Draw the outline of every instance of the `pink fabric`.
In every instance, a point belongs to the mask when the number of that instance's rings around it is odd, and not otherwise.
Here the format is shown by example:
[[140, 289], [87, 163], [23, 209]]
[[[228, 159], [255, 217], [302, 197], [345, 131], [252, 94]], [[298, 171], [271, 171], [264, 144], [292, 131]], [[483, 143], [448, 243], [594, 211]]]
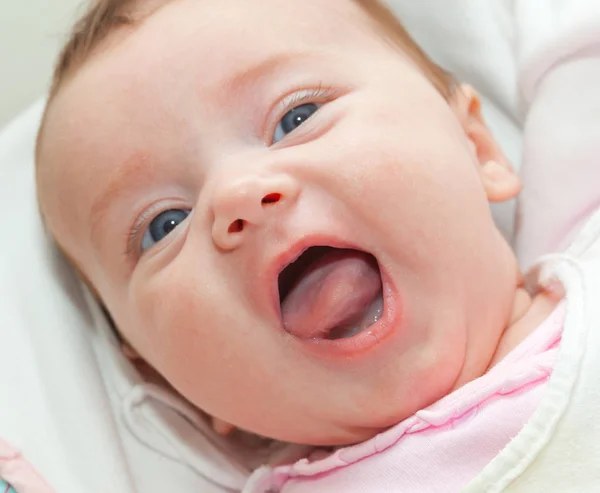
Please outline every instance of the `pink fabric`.
[[0, 439], [0, 478], [13, 486], [14, 490], [18, 493], [55, 493], [42, 478], [38, 475], [30, 464], [25, 461], [23, 457], [6, 443]]
[[540, 402], [557, 356], [566, 312], [563, 302], [542, 325], [491, 371], [384, 433], [367, 442], [340, 450], [322, 460], [303, 460], [293, 465], [265, 471], [264, 477], [256, 483], [255, 491], [280, 491], [284, 493], [317, 493], [321, 492], [368, 493], [392, 492], [447, 493], [458, 492], [470, 482], [520, 431], [533, 414]]

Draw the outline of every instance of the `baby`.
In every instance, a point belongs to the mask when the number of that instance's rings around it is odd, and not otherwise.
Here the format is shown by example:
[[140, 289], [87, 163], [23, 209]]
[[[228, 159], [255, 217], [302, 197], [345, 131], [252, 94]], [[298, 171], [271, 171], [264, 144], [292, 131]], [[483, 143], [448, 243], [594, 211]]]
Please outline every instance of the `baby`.
[[[568, 287], [567, 260], [547, 265], [532, 286], [526, 286], [511, 248], [494, 225], [488, 204], [516, 198], [522, 185], [482, 119], [477, 93], [457, 83], [424, 55], [391, 14], [375, 0], [133, 1], [101, 0], [81, 24], [62, 56], [38, 141], [37, 178], [41, 211], [56, 242], [107, 309], [133, 357], [145, 362], [192, 404], [212, 416], [215, 429], [225, 436], [235, 427], [281, 441], [337, 448], [331, 456], [257, 471], [246, 491], [458, 491], [470, 483], [479, 491], [502, 489], [528, 470], [522, 457], [537, 458], [536, 448], [556, 428], [561, 405], [576, 378], [578, 359], [559, 359], [569, 325], [560, 281]], [[549, 491], [547, 482], [534, 488], [517, 482], [513, 491]], [[588, 324], [572, 322], [575, 340], [587, 332]], [[541, 459], [539, 477], [556, 466]], [[549, 375], [568, 368], [554, 388]], [[511, 444], [510, 459], [498, 455]], [[591, 468], [581, 484], [590, 486]]]

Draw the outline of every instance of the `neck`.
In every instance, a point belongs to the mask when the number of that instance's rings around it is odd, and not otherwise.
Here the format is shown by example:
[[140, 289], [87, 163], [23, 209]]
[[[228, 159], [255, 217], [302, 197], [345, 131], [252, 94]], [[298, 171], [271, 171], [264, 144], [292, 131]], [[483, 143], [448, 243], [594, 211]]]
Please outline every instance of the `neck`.
[[547, 288], [543, 288], [538, 292], [533, 294], [528, 292], [521, 283], [516, 290], [510, 321], [503, 333], [491, 362], [489, 369], [495, 366], [524, 340], [549, 316], [564, 297], [565, 294], [561, 287], [553, 285]]

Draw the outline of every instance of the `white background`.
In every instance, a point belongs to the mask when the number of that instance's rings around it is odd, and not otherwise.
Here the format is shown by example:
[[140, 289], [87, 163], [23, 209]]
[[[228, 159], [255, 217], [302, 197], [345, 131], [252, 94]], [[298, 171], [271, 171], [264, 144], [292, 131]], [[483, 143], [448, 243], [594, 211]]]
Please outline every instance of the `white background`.
[[35, 100], [44, 94], [48, 87], [55, 59], [58, 52], [66, 38], [66, 33], [81, 10], [82, 0], [0, 0], [0, 128]]

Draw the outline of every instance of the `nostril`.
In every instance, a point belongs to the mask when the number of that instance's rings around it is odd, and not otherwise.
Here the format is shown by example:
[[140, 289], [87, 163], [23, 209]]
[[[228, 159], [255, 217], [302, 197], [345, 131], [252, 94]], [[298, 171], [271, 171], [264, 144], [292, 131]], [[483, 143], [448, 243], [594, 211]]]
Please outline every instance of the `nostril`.
[[262, 200], [262, 205], [271, 205], [280, 202], [282, 198], [282, 195], [278, 193], [273, 193], [265, 196]]
[[245, 221], [241, 219], [238, 219], [231, 224], [228, 230], [230, 234], [240, 233], [244, 230], [245, 226]]

